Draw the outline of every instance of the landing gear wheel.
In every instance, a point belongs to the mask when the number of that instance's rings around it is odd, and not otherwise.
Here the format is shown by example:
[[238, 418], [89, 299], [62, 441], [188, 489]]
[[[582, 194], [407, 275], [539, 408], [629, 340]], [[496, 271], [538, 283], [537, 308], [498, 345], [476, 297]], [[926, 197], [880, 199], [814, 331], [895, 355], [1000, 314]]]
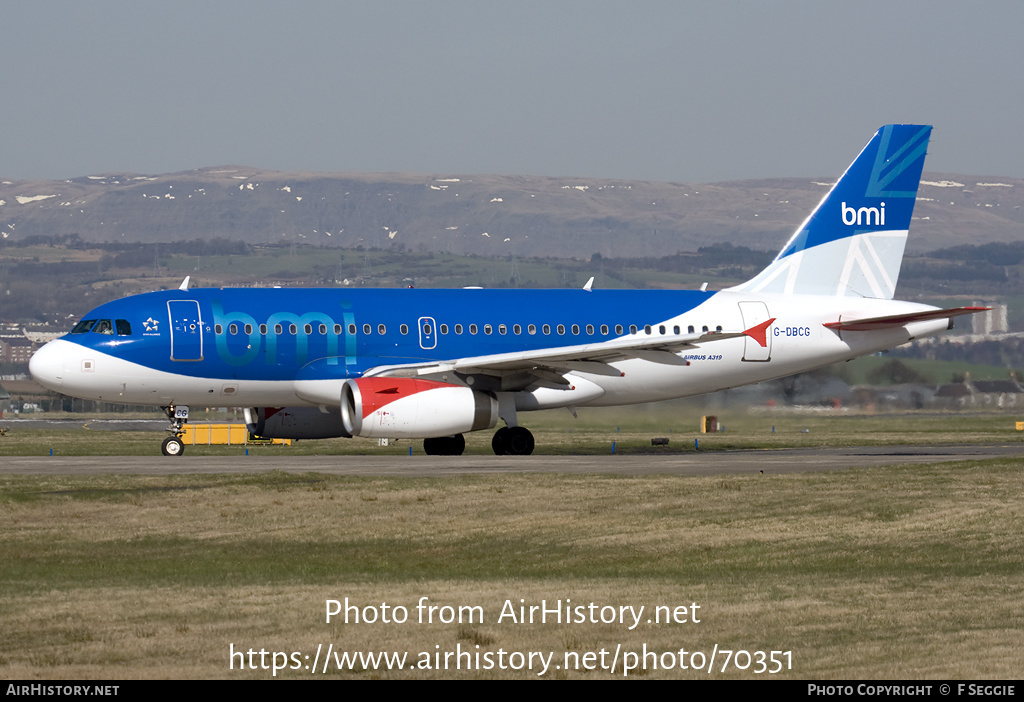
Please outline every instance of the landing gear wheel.
[[497, 455], [507, 455], [507, 450], [509, 429], [506, 426], [497, 430], [492, 439], [492, 450]]
[[534, 438], [531, 432], [524, 427], [510, 427], [506, 447], [506, 453], [509, 455], [528, 455], [532, 454], [535, 444]]
[[166, 456], [179, 456], [183, 454], [184, 450], [184, 444], [177, 436], [172, 436], [165, 439], [162, 444], [162, 453]]
[[531, 455], [534, 449], [535, 443], [532, 433], [524, 427], [505, 427], [498, 430], [492, 439], [492, 449], [496, 455]]
[[424, 450], [427, 455], [460, 455], [464, 452], [465, 446], [465, 440], [463, 434], [459, 434], [449, 437], [440, 437], [423, 439]]

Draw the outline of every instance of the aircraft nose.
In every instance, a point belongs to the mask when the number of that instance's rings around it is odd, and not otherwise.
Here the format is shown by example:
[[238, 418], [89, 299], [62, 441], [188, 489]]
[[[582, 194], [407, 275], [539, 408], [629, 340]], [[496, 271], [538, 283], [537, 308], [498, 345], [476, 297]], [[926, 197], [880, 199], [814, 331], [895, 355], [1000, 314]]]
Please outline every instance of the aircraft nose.
[[67, 343], [60, 340], [54, 340], [46, 344], [34, 353], [29, 362], [30, 375], [39, 383], [48, 389], [60, 391], [63, 381], [65, 362], [65, 355], [61, 347]]

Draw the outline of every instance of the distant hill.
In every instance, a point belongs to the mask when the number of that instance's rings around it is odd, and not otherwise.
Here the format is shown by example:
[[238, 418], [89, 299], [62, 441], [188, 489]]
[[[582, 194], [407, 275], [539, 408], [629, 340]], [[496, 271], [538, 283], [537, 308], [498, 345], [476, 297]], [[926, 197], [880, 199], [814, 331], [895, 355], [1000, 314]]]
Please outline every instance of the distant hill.
[[[463, 254], [588, 258], [595, 253], [613, 257], [658, 256], [724, 242], [760, 250], [777, 250], [827, 191], [831, 180], [788, 178], [697, 184], [595, 179], [481, 175], [340, 174], [274, 172], [236, 165], [154, 176], [106, 174], [61, 181], [0, 181], [0, 233], [8, 239], [75, 234], [89, 242], [170, 242], [202, 238], [222, 238], [257, 243], [313, 243], [339, 247], [449, 252]], [[925, 174], [907, 251], [918, 253], [960, 245], [1024, 240], [1024, 180], [943, 174]]]

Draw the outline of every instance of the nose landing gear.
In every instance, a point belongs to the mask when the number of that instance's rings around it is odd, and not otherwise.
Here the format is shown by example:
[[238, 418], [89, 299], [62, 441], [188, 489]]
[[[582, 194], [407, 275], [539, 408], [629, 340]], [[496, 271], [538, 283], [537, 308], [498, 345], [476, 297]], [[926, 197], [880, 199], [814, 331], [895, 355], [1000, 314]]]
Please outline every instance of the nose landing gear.
[[180, 438], [175, 436], [170, 436], [165, 439], [162, 444], [162, 453], [166, 456], [180, 456], [184, 451], [184, 445]]
[[170, 421], [172, 425], [167, 429], [171, 434], [162, 443], [162, 453], [166, 456], [181, 456], [184, 452], [184, 444], [182, 440], [184, 433], [184, 425], [188, 419], [188, 406], [179, 406], [171, 405], [162, 408]]

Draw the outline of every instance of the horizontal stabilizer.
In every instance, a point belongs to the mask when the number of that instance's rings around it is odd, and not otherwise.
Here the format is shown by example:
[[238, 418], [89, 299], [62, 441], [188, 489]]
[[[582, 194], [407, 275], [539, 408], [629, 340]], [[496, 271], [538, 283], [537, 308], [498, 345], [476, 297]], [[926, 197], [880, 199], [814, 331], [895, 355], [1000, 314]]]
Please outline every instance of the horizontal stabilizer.
[[990, 310], [990, 307], [959, 307], [946, 309], [932, 310], [915, 313], [849, 320], [841, 320], [834, 322], [824, 323], [825, 327], [838, 331], [870, 331], [882, 329], [903, 327], [910, 323], [935, 319], [948, 318]]

